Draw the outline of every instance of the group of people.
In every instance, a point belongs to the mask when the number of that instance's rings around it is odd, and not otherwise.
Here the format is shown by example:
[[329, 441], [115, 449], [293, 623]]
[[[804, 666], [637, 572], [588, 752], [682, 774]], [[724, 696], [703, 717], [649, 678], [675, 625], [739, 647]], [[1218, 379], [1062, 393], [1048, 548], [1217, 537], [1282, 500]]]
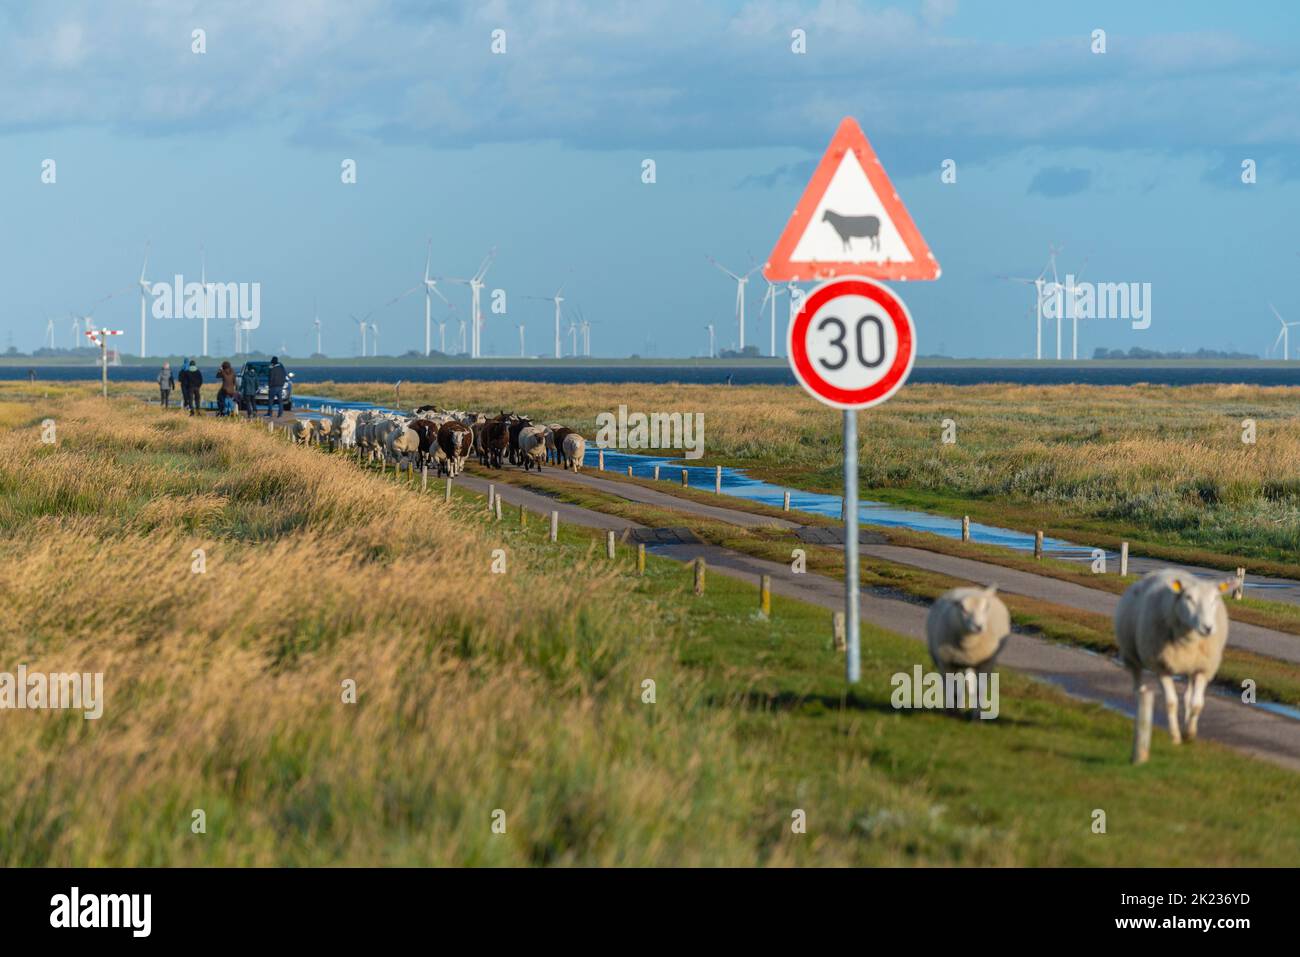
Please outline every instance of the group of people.
[[[215, 373], [219, 384], [217, 399], [217, 416], [233, 416], [238, 397], [247, 417], [252, 418], [256, 413], [256, 398], [259, 384], [257, 375], [237, 376], [230, 362], [226, 359]], [[174, 377], [169, 361], [164, 363], [157, 379], [163, 408], [170, 408], [170, 394], [179, 383], [184, 407], [192, 416], [201, 414], [201, 390], [204, 383], [203, 375], [194, 359], [182, 359], [180, 373]], [[287, 374], [284, 367], [274, 355], [267, 370], [267, 418], [271, 417], [274, 405], [276, 418], [283, 415], [283, 395]]]

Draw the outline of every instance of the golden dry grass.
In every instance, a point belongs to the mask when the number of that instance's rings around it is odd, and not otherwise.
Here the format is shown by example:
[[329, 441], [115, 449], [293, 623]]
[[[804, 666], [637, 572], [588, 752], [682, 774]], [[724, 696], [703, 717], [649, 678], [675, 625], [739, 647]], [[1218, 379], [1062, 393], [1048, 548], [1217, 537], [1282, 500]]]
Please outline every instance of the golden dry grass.
[[[104, 672], [105, 716], [97, 722], [62, 712], [7, 712], [0, 721], [0, 798], [12, 814], [0, 837], [0, 864], [377, 864], [758, 862], [734, 796], [754, 787], [720, 716], [692, 711], [692, 682], [673, 668], [669, 638], [645, 608], [621, 599], [614, 574], [579, 560], [554, 571], [534, 571], [522, 553], [506, 577], [487, 574], [494, 531], [342, 461], [288, 445], [255, 427], [81, 398], [55, 407], [59, 442], [46, 446], [32, 427], [0, 435], [0, 587], [7, 613], [0, 631], [0, 661], [42, 671]], [[656, 712], [640, 704], [638, 683], [647, 672], [656, 675], [689, 705]], [[488, 827], [493, 809], [507, 809], [508, 834], [498, 839]], [[191, 811], [207, 813], [207, 835], [191, 834]], [[342, 703], [343, 680], [357, 682], [358, 704]], [[206, 550], [206, 572], [193, 573], [194, 549]]]

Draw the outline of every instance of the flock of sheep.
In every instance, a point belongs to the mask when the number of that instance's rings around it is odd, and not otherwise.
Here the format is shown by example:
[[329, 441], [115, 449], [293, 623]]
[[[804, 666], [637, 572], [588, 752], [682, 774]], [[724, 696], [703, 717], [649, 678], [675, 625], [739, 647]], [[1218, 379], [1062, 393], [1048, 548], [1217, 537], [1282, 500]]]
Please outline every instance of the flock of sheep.
[[526, 417], [504, 412], [490, 419], [485, 413], [438, 409], [434, 406], [423, 406], [408, 414], [369, 409], [333, 411], [320, 418], [300, 418], [289, 425], [291, 436], [301, 443], [326, 443], [349, 450], [354, 449], [369, 461], [379, 460], [413, 468], [432, 466], [438, 474], [459, 475], [472, 453], [483, 466], [501, 468], [505, 462], [540, 471], [544, 463], [554, 463], [576, 472], [582, 465], [587, 443], [581, 434], [558, 424], [536, 425]]
[[[1189, 740], [1195, 739], [1207, 685], [1218, 671], [1228, 636], [1228, 617], [1222, 597], [1234, 582], [1208, 582], [1178, 570], [1159, 570], [1147, 574], [1124, 592], [1116, 611], [1115, 628], [1122, 664], [1132, 674], [1138, 701], [1135, 761], [1146, 761], [1154, 689], [1143, 681], [1144, 670], [1155, 674], [1163, 690], [1171, 740], [1182, 742], [1174, 677], [1186, 677], [1182, 722]], [[581, 434], [557, 424], [536, 425], [526, 417], [504, 412], [490, 418], [485, 413], [445, 410], [423, 405], [408, 415], [371, 409], [335, 411], [317, 419], [300, 419], [289, 425], [294, 440], [356, 450], [361, 456], [416, 468], [432, 465], [440, 475], [458, 476], [472, 453], [483, 466], [499, 468], [507, 461], [528, 470], [551, 462], [576, 472], [582, 465], [586, 442]], [[927, 644], [937, 670], [964, 678], [967, 708], [973, 703], [976, 675], [991, 671], [1011, 632], [1010, 615], [993, 587], [957, 587], [940, 596], [930, 608], [926, 623]]]
[[[1236, 583], [1204, 581], [1188, 573], [1167, 569], [1148, 573], [1126, 590], [1116, 609], [1115, 628], [1122, 664], [1132, 674], [1138, 699], [1134, 759], [1139, 764], [1147, 759], [1154, 689], [1143, 681], [1144, 670], [1156, 675], [1163, 690], [1170, 737], [1175, 744], [1182, 742], [1174, 677], [1186, 677], [1182, 720], [1188, 741], [1195, 739], [1207, 685], [1218, 671], [1228, 636], [1228, 618], [1223, 596]], [[949, 590], [932, 604], [925, 623], [929, 650], [938, 671], [965, 676], [967, 708], [972, 705], [976, 674], [990, 672], [1010, 634], [1010, 615], [993, 588], [966, 587]]]

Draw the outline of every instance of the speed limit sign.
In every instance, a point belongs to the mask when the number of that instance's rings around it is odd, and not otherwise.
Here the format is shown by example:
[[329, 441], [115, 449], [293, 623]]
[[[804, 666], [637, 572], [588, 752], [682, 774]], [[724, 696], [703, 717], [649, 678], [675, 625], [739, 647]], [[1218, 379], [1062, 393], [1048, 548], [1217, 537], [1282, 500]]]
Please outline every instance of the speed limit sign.
[[905, 383], [915, 360], [916, 338], [912, 319], [903, 301], [887, 287], [864, 277], [850, 276], [830, 280], [812, 291], [788, 329], [787, 346], [790, 364], [798, 381], [812, 396], [827, 405], [843, 410], [845, 594], [846, 674], [849, 684], [860, 679], [860, 621], [858, 555], [859, 524], [857, 411], [885, 402]]
[[916, 340], [912, 319], [903, 301], [889, 288], [864, 277], [843, 277], [822, 284], [808, 295], [798, 316], [788, 325], [787, 350], [793, 372], [802, 386], [815, 398], [832, 407], [847, 410], [865, 409], [888, 400], [906, 381], [915, 360]]

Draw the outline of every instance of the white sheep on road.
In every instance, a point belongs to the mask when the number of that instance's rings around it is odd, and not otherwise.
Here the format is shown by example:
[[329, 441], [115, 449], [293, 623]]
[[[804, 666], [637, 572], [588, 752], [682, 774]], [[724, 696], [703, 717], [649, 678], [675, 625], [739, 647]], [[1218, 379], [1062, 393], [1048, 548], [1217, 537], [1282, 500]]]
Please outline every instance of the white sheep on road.
[[[1174, 676], [1187, 676], [1183, 716], [1189, 741], [1195, 739], [1207, 684], [1217, 673], [1227, 640], [1229, 623], [1222, 595], [1235, 585], [1235, 580], [1203, 581], [1186, 572], [1168, 569], [1150, 572], [1127, 589], [1116, 608], [1115, 629], [1122, 662], [1133, 676], [1139, 704], [1134, 761], [1144, 762], [1149, 741], [1151, 704], [1143, 702], [1155, 693], [1141, 681], [1144, 668], [1158, 676], [1164, 695], [1170, 736], [1174, 744], [1181, 743]], [[1143, 714], [1148, 720], [1143, 729]]]
[[585, 454], [585, 438], [577, 433], [571, 433], [563, 438], [561, 462], [566, 470], [570, 469], [576, 473], [581, 468]]
[[290, 435], [295, 443], [310, 444], [316, 433], [317, 423], [314, 419], [298, 419], [289, 423], [287, 427]]
[[526, 471], [534, 467], [540, 472], [546, 456], [546, 437], [544, 428], [536, 426], [526, 426], [518, 433], [518, 443], [521, 461]]
[[991, 670], [1011, 631], [1009, 611], [996, 594], [996, 586], [983, 587], [959, 587], [947, 591], [932, 604], [926, 619], [927, 644], [936, 668], [944, 674], [958, 673], [965, 675], [967, 708], [971, 707], [975, 699], [977, 673]]

